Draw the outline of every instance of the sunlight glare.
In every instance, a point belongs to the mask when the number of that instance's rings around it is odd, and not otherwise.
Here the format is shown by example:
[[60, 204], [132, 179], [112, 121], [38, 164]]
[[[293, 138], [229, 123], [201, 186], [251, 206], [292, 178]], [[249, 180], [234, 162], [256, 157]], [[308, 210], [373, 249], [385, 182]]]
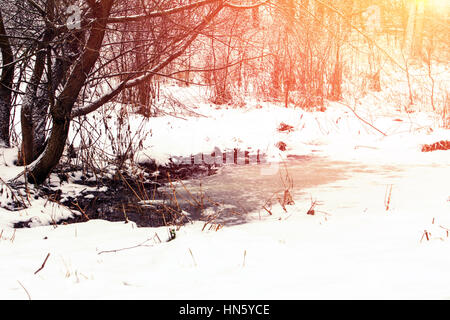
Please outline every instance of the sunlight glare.
[[[433, 8], [441, 10], [442, 9], [447, 9], [447, 11], [450, 7], [450, 1], [446, 0], [428, 0], [428, 3]], [[420, 2], [425, 0], [416, 0], [416, 2]], [[427, 2], [427, 1], [425, 1], [425, 5]]]

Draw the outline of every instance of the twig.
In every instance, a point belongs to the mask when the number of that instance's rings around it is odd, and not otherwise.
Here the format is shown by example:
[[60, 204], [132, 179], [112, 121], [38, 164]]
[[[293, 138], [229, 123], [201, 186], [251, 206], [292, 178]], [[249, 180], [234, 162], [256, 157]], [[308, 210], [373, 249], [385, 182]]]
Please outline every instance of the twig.
[[154, 240], [155, 238], [158, 239], [159, 243], [163, 243], [162, 242], [160, 238], [156, 232], [153, 238]]
[[191, 249], [189, 247], [189, 251], [193, 260], [195, 267], [197, 267], [197, 264]]
[[76, 202], [72, 202], [72, 204], [78, 208], [88, 222], [90, 220], [89, 218], [83, 209], [79, 206], [78, 202], [74, 203]]
[[387, 187], [385, 195], [385, 205], [386, 211], [389, 211], [390, 207], [391, 198], [392, 190], [392, 185], [391, 185]]
[[22, 288], [23, 288], [27, 295], [29, 300], [31, 300], [31, 297], [28, 291], [27, 290], [18, 279], [17, 281]]
[[420, 242], [421, 243], [424, 238], [425, 236], [426, 238], [426, 240], [429, 241], [430, 239], [431, 234], [430, 234], [426, 229], [422, 235]]
[[129, 247], [119, 249], [109, 250], [102, 251], [97, 254], [99, 255], [103, 253], [113, 253], [126, 250], [132, 249], [140, 247], [152, 247], [152, 245], [146, 245], [144, 244], [151, 240], [154, 238], [150, 238], [152, 239], [148, 239], [141, 243], [137, 245]]
[[[0, 183], [6, 186], [9, 190], [10, 191], [13, 198], [17, 203], [20, 203], [19, 199], [14, 192], [14, 191], [0, 176]], [[27, 206], [21, 195], [20, 194], [22, 204], [26, 210]]]
[[48, 253], [42, 265], [39, 269], [34, 272], [35, 275], [39, 272], [44, 268], [47, 261], [50, 255], [50, 253]]
[[138, 199], [139, 201], [143, 201], [144, 200], [140, 197], [123, 176], [121, 172], [120, 171], [119, 169], [118, 172], [123, 181], [125, 182], [130, 189], [135, 195]]
[[167, 175], [169, 183], [173, 193], [173, 199], [174, 199], [176, 204], [179, 211], [181, 211], [180, 208], [176, 195], [176, 190], [172, 183], [170, 176], [170, 174], [168, 171]]
[[382, 134], [383, 136], [387, 136], [388, 135], [371, 124], [367, 121], [360, 117], [352, 107], [348, 105], [338, 101], [335, 101], [338, 103], [350, 109], [359, 120], [368, 125], [375, 130]]

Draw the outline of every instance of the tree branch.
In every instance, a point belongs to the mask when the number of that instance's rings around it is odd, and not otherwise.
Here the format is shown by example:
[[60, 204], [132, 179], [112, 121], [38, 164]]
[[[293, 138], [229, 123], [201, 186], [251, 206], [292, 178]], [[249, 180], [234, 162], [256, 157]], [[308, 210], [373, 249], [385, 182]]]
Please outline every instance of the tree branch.
[[170, 15], [192, 9], [215, 3], [221, 3], [222, 7], [227, 7], [233, 9], [243, 10], [252, 9], [261, 6], [271, 1], [269, 0], [263, 0], [255, 4], [249, 5], [240, 5], [229, 2], [225, 2], [222, 0], [204, 0], [196, 2], [190, 4], [184, 5], [177, 7], [164, 10], [159, 10], [150, 12], [143, 14], [137, 15], [116, 17], [112, 17], [108, 18], [107, 23], [121, 23], [128, 22], [137, 21], [150, 18], [161, 17]]
[[161, 70], [184, 53], [185, 51], [199, 35], [201, 30], [205, 28], [224, 7], [222, 3], [214, 10], [195, 28], [188, 33], [185, 37], [186, 38], [190, 37], [182, 47], [160, 64], [144, 74], [138, 77], [131, 75], [126, 79], [124, 80], [114, 88], [91, 104], [85, 107], [74, 109], [71, 115], [72, 118], [88, 114], [96, 110], [116, 96], [125, 89], [136, 86], [150, 79]]
[[111, 17], [107, 19], [107, 23], [121, 23], [128, 22], [137, 21], [150, 18], [161, 17], [181, 12], [187, 10], [196, 8], [210, 4], [220, 2], [223, 0], [203, 0], [197, 2], [177, 7], [164, 10], [160, 10], [149, 12], [144, 14], [128, 16], [116, 17]]

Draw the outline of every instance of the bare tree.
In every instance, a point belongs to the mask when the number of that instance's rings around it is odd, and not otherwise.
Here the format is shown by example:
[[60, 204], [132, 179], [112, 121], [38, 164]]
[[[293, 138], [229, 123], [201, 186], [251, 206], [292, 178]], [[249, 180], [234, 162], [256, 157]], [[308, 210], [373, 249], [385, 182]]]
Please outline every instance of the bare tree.
[[[27, 165], [28, 180], [41, 184], [61, 159], [73, 118], [83, 117], [109, 103], [132, 103], [140, 106], [145, 114], [151, 101], [155, 77], [178, 77], [184, 71], [186, 84], [194, 71], [211, 74], [218, 102], [225, 102], [231, 97], [230, 88], [242, 86], [244, 73], [253, 74], [253, 81], [271, 89], [272, 98], [283, 100], [286, 107], [292, 102], [302, 107], [323, 106], [324, 98], [341, 99], [345, 52], [351, 45], [349, 36], [354, 29], [374, 48], [385, 54], [372, 38], [355, 26], [365, 10], [376, 1], [288, 0], [151, 0], [146, 1], [118, 0], [16, 0], [7, 4], [6, 0], [0, 0], [2, 4], [0, 36], [2, 59], [2, 74], [0, 92], [0, 140], [9, 145], [10, 107], [20, 106], [22, 135], [21, 163]], [[212, 45], [208, 50], [212, 60], [201, 70], [192, 67], [194, 45], [207, 38]], [[426, 30], [426, 24], [417, 20], [415, 11], [410, 16], [409, 26], [403, 19], [406, 38], [410, 38], [413, 23]], [[406, 1], [379, 1], [384, 11], [396, 7], [407, 10]], [[259, 60], [250, 62], [252, 56], [259, 56]], [[374, 73], [379, 70], [379, 66], [374, 66]]]
[[11, 107], [12, 89], [14, 74], [14, 58], [10, 42], [4, 26], [2, 11], [0, 9], [0, 47], [2, 59], [2, 69], [0, 81], [0, 145], [10, 146], [10, 141], [9, 132]]
[[[34, 27], [39, 33], [32, 59], [27, 60], [33, 65], [26, 69], [30, 71], [24, 95], [21, 115], [22, 131], [22, 151], [23, 163], [29, 165], [27, 171], [28, 179], [34, 183], [42, 183], [51, 171], [58, 163], [63, 153], [72, 119], [92, 112], [116, 98], [125, 90], [138, 87], [150, 81], [157, 74], [163, 74], [166, 67], [181, 56], [222, 10], [251, 10], [266, 2], [239, 4], [222, 0], [182, 1], [174, 5], [173, 1], [153, 1], [137, 3], [132, 1], [90, 0], [84, 2], [73, 0], [28, 0], [29, 9], [39, 18]], [[131, 47], [124, 46], [118, 35], [131, 31], [123, 28], [137, 27], [149, 21], [154, 21], [151, 30], [138, 37], [128, 37], [133, 43]], [[65, 22], [67, 18], [66, 8], [76, 5], [80, 14], [79, 28], [71, 28]], [[50, 132], [47, 139], [45, 133], [47, 118], [50, 123]], [[139, 46], [139, 54], [134, 54]]]

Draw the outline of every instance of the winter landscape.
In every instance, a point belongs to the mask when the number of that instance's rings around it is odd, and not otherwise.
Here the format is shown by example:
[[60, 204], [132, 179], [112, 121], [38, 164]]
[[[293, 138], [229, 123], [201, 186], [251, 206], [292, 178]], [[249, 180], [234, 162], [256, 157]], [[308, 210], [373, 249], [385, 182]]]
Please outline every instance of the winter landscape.
[[450, 98], [449, 3], [444, 0], [347, 1], [317, 0], [48, 0], [0, 1], [0, 299], [188, 299], [201, 300], [218, 299], [450, 299]]

